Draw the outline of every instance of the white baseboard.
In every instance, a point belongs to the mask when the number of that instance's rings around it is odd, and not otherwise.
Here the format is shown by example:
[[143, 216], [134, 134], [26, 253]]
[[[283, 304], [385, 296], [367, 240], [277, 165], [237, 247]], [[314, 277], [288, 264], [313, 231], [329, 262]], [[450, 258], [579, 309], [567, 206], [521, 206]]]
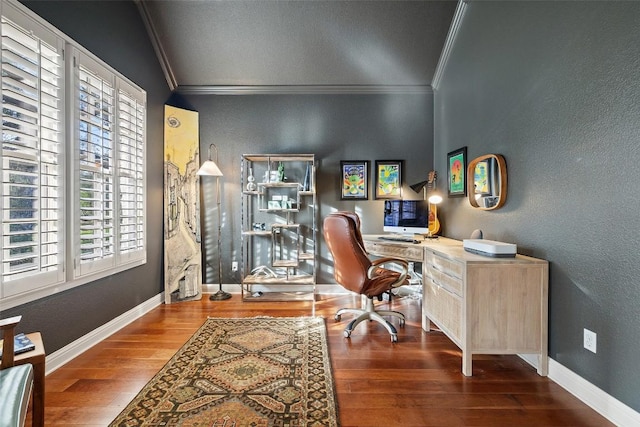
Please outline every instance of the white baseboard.
[[[549, 357], [549, 367], [548, 378], [556, 383], [568, 391], [611, 422], [620, 427], [633, 426], [640, 426], [640, 414], [626, 405], [564, 366], [553, 359]], [[521, 354], [520, 357], [534, 367], [537, 367], [537, 356], [531, 355]]]
[[164, 292], [155, 296], [89, 333], [74, 341], [62, 348], [46, 356], [46, 373], [47, 375], [65, 364], [82, 353], [153, 309], [163, 303], [164, 299]]
[[640, 426], [640, 414], [631, 408], [610, 395], [559, 363], [552, 359], [549, 359], [549, 378], [567, 390], [617, 426], [625, 427]]

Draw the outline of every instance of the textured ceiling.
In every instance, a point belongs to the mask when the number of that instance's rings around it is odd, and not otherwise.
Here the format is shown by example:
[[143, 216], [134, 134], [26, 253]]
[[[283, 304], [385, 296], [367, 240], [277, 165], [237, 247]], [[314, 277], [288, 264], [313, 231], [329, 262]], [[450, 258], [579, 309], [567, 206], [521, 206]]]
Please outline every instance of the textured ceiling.
[[170, 84], [174, 87], [285, 86], [430, 86], [456, 6], [457, 1], [273, 1], [202, 1], [154, 0], [139, 2], [163, 61]]

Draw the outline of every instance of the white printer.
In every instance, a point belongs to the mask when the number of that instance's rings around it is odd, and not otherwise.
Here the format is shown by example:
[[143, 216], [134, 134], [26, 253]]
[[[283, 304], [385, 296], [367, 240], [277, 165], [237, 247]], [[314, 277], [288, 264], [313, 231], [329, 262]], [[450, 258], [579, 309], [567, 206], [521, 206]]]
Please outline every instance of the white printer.
[[515, 257], [517, 250], [517, 246], [514, 244], [496, 241], [481, 239], [463, 239], [463, 250], [476, 254], [485, 256], [503, 258], [510, 257]]

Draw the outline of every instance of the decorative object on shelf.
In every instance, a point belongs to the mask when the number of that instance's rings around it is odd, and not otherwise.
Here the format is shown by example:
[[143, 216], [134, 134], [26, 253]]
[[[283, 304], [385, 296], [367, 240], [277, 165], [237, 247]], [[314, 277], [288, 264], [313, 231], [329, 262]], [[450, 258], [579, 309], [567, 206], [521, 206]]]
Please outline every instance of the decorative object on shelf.
[[473, 179], [468, 180], [467, 186], [469, 195], [469, 201], [472, 206], [484, 210], [492, 210], [500, 208], [506, 202], [507, 190], [507, 177], [506, 162], [503, 156], [496, 154], [487, 154], [473, 159], [469, 164], [467, 170], [467, 175]]
[[358, 160], [354, 161], [340, 161], [341, 171], [341, 200], [367, 200], [369, 191], [369, 161], [363, 160]]
[[281, 209], [282, 205], [280, 200], [272, 200], [268, 201], [268, 209], [270, 210], [277, 209]]
[[[217, 244], [218, 254], [218, 274], [219, 290], [214, 294], [210, 295], [209, 300], [216, 301], [225, 300], [231, 298], [232, 295], [222, 290], [222, 272], [221, 249], [221, 198], [220, 177], [223, 175], [217, 164], [218, 162], [218, 153], [217, 146], [212, 143], [209, 147], [208, 159], [201, 167], [198, 171], [197, 174], [201, 176], [216, 176], [216, 200], [218, 216]], [[212, 160], [211, 155], [211, 149], [215, 148], [215, 161]]]
[[447, 156], [448, 191], [448, 197], [463, 197], [467, 195], [467, 170], [466, 166], [467, 150], [466, 146], [448, 153]]
[[[440, 230], [440, 224], [437, 215], [437, 205], [442, 202], [443, 198], [439, 191], [437, 190], [436, 185], [437, 173], [433, 170], [429, 172], [427, 180], [419, 182], [410, 186], [411, 189], [417, 193], [424, 191], [424, 199], [428, 200], [429, 206], [429, 213], [428, 226], [429, 232], [427, 238], [435, 237]], [[427, 191], [428, 188], [432, 191]]]
[[403, 161], [399, 160], [387, 161], [381, 161], [375, 160], [375, 199], [401, 199], [402, 195], [402, 169]]
[[251, 270], [251, 274], [255, 275], [256, 277], [277, 278], [278, 276], [275, 272], [265, 265], [261, 265]]
[[252, 224], [252, 229], [255, 231], [266, 231], [266, 225], [264, 222], [260, 223], [259, 222], [255, 222], [253, 223]]
[[246, 187], [247, 191], [255, 191], [257, 187], [256, 183], [255, 182], [255, 178], [253, 175], [253, 169], [251, 168], [249, 168], [249, 174], [247, 178], [247, 180], [248, 182]]
[[305, 174], [303, 182], [302, 191], [303, 191], [307, 192], [311, 190], [311, 170], [312, 168], [310, 164], [307, 164], [305, 172]]
[[285, 175], [284, 166], [283, 162], [279, 162], [278, 165], [278, 181], [280, 182], [284, 182], [285, 180]]
[[181, 301], [198, 300], [202, 298], [202, 249], [199, 243], [192, 243], [201, 241], [200, 215], [200, 183], [196, 173], [200, 161], [199, 138], [199, 113], [165, 104], [164, 146], [164, 304]]

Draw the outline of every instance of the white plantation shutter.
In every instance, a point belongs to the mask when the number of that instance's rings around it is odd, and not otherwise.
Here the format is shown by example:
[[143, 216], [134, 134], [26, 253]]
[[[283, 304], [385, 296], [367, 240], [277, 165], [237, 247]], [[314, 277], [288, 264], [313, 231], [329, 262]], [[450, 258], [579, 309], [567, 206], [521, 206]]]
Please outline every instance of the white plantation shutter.
[[145, 96], [144, 92], [119, 79], [108, 69], [83, 53], [77, 52], [75, 56], [77, 65], [75, 91], [77, 135], [77, 170], [79, 186], [75, 192], [78, 197], [76, 210], [79, 221], [74, 241], [76, 257], [75, 276], [80, 277], [145, 258], [145, 230], [144, 187]]
[[103, 68], [84, 58], [78, 68], [76, 87], [77, 147], [79, 183], [77, 195], [78, 199], [79, 235], [79, 261], [76, 265], [79, 275], [96, 272], [115, 265], [114, 196], [113, 133], [114, 109], [114, 86], [113, 77], [103, 72], [104, 78], [97, 71]]
[[145, 216], [144, 190], [145, 186], [145, 155], [145, 123], [146, 109], [143, 93], [125, 85], [121, 84], [118, 94], [118, 138], [117, 153], [119, 203], [119, 247], [120, 257], [124, 260], [139, 258], [144, 256], [146, 233], [144, 220]]
[[35, 25], [7, 6], [3, 10], [1, 25], [2, 41], [2, 133], [0, 206], [2, 212], [0, 254], [2, 287], [0, 296], [7, 297], [27, 290], [60, 282], [64, 279], [64, 244], [62, 220], [64, 209], [63, 193], [59, 191], [63, 183], [62, 161], [63, 157], [64, 126], [63, 122], [64, 68], [62, 53], [63, 40], [40, 25]]

